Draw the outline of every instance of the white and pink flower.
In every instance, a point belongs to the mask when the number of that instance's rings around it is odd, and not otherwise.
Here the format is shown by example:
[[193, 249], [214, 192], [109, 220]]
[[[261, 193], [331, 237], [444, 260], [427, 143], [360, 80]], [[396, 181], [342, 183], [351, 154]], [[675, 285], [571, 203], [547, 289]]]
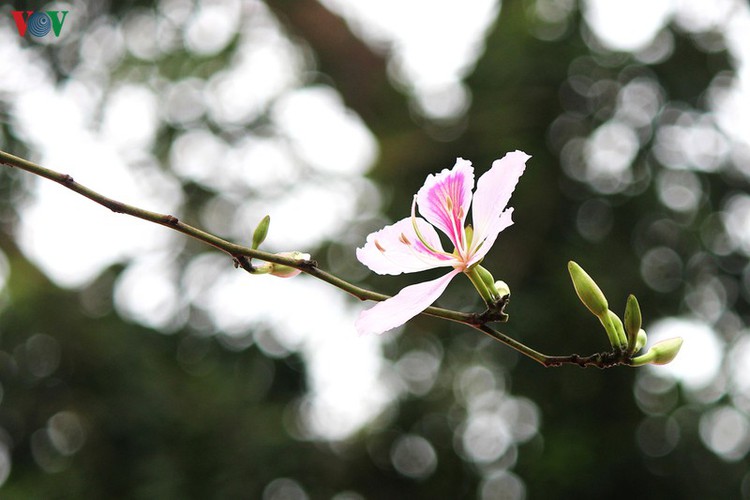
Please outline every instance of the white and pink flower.
[[[356, 323], [359, 334], [385, 332], [401, 325], [427, 308], [442, 294], [451, 280], [460, 272], [469, 273], [483, 259], [495, 241], [499, 233], [513, 223], [511, 216], [514, 209], [506, 207], [530, 156], [520, 151], [515, 151], [494, 162], [490, 170], [479, 178], [472, 202], [472, 190], [474, 186], [474, 171], [469, 161], [459, 158], [451, 170], [446, 169], [436, 175], [429, 175], [415, 197], [410, 216], [369, 235], [364, 246], [357, 249], [357, 259], [378, 274], [395, 275], [441, 267], [453, 268], [447, 275], [434, 280], [405, 287], [396, 295], [361, 313]], [[445, 252], [435, 227], [441, 230], [455, 247], [452, 252]], [[473, 227], [466, 225], [466, 217], [471, 206]], [[423, 218], [415, 216], [417, 206]]]

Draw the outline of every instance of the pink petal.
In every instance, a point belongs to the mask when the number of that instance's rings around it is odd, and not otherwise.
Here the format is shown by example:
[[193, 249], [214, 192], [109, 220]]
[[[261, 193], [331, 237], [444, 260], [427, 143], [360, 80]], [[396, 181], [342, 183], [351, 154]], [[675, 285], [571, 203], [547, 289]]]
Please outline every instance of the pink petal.
[[434, 252], [421, 243], [414, 230], [411, 218], [406, 218], [369, 235], [364, 246], [357, 249], [356, 254], [359, 261], [378, 274], [386, 274], [395, 275], [451, 265], [455, 262], [455, 258], [446, 254], [443, 250], [437, 233], [433, 227], [423, 219], [417, 217], [416, 221], [421, 234], [431, 248], [439, 253]]
[[377, 304], [373, 307], [360, 313], [359, 319], [354, 323], [359, 334], [383, 333], [401, 325], [420, 313], [434, 302], [444, 291], [449, 283], [460, 271], [455, 269], [446, 275], [434, 280], [405, 287], [397, 295]]
[[417, 202], [420, 212], [426, 220], [443, 231], [449, 238], [457, 249], [464, 249], [466, 245], [464, 241], [465, 237], [464, 227], [466, 218], [471, 202], [471, 191], [474, 186], [474, 179], [473, 168], [470, 162], [458, 157], [454, 167], [450, 170], [445, 169], [437, 175], [429, 175], [417, 195]]
[[507, 154], [501, 159], [494, 161], [491, 169], [479, 178], [474, 196], [472, 212], [472, 218], [474, 233], [473, 243], [477, 245], [486, 238], [483, 248], [492, 244], [501, 230], [510, 225], [510, 214], [506, 215], [507, 219], [501, 223], [497, 221], [503, 213], [518, 182], [526, 167], [525, 163], [531, 157], [520, 150]]

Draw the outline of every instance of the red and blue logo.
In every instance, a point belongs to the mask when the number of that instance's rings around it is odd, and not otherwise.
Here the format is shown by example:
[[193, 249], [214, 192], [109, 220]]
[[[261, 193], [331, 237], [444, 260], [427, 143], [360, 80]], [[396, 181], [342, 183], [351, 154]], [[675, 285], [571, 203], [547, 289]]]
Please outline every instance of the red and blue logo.
[[42, 38], [52, 32], [55, 37], [59, 37], [63, 27], [66, 18], [69, 11], [58, 11], [54, 10], [42, 11], [18, 11], [10, 11], [17, 26], [19, 36], [24, 37], [27, 33], [36, 38]]

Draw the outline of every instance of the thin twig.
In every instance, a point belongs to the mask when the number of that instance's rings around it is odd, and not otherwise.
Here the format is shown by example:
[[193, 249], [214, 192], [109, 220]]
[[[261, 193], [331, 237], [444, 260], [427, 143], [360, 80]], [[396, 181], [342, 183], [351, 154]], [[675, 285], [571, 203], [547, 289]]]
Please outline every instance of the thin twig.
[[[180, 221], [176, 216], [149, 211], [107, 197], [75, 181], [70, 175], [51, 170], [19, 157], [0, 150], [0, 163], [23, 170], [58, 183], [71, 190], [116, 213], [128, 215], [167, 227], [210, 245], [230, 255], [238, 265], [249, 272], [252, 267], [248, 259], [255, 259], [296, 268], [309, 275], [334, 286], [361, 300], [383, 301], [391, 296], [374, 292], [357, 286], [320, 269], [315, 261], [304, 261], [259, 250], [236, 244]], [[475, 321], [477, 315], [436, 307], [428, 307], [423, 314], [469, 325]]]

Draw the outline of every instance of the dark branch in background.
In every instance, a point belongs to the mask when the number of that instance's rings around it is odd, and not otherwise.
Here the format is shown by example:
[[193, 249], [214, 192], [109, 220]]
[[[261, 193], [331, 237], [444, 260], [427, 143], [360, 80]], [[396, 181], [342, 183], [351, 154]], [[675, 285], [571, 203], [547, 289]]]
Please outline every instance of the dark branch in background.
[[345, 20], [330, 11], [317, 0], [266, 0], [266, 4], [294, 38], [302, 39], [313, 51], [321, 74], [327, 75], [323, 83], [334, 82], [337, 93], [341, 95], [346, 106], [360, 116], [381, 144], [377, 165], [372, 168], [375, 178], [388, 179], [392, 170], [406, 165], [414, 172], [430, 171], [433, 166], [455, 161], [454, 150], [443, 141], [437, 141], [415, 122], [415, 115], [408, 96], [398, 91], [390, 80], [385, 49], [382, 54], [373, 49], [351, 31]]
[[[23, 170], [58, 183], [71, 190], [117, 213], [128, 215], [161, 225], [203, 242], [229, 255], [237, 266], [251, 273], [254, 271], [251, 259], [292, 267], [342, 290], [361, 300], [383, 301], [391, 297], [358, 287], [319, 268], [315, 260], [298, 260], [236, 244], [182, 222], [175, 216], [153, 212], [123, 203], [100, 194], [75, 181], [70, 175], [57, 172], [0, 150], [0, 163]], [[583, 367], [592, 366], [603, 368], [629, 363], [626, 355], [620, 352], [600, 353], [585, 357], [576, 355], [564, 356], [551, 356], [545, 355], [508, 336], [489, 327], [488, 323], [508, 319], [503, 310], [508, 300], [501, 300], [496, 307], [481, 313], [467, 313], [435, 307], [428, 307], [422, 314], [460, 323], [476, 329], [496, 340], [533, 359], [546, 367], [560, 366], [564, 364], [571, 364]]]
[[[352, 109], [371, 126], [388, 118], [381, 115], [384, 106], [388, 107], [389, 101], [403, 111], [399, 114], [407, 115], [405, 97], [397, 92], [388, 81], [385, 57], [372, 51], [365, 43], [353, 34], [343, 19], [328, 10], [316, 0], [269, 0], [266, 4], [287, 28], [309, 45], [315, 54], [319, 68], [323, 74], [329, 75], [347, 106]], [[391, 116], [390, 119], [401, 120], [409, 116]], [[385, 97], [385, 102], [377, 102]], [[374, 129], [377, 135], [380, 130]]]

